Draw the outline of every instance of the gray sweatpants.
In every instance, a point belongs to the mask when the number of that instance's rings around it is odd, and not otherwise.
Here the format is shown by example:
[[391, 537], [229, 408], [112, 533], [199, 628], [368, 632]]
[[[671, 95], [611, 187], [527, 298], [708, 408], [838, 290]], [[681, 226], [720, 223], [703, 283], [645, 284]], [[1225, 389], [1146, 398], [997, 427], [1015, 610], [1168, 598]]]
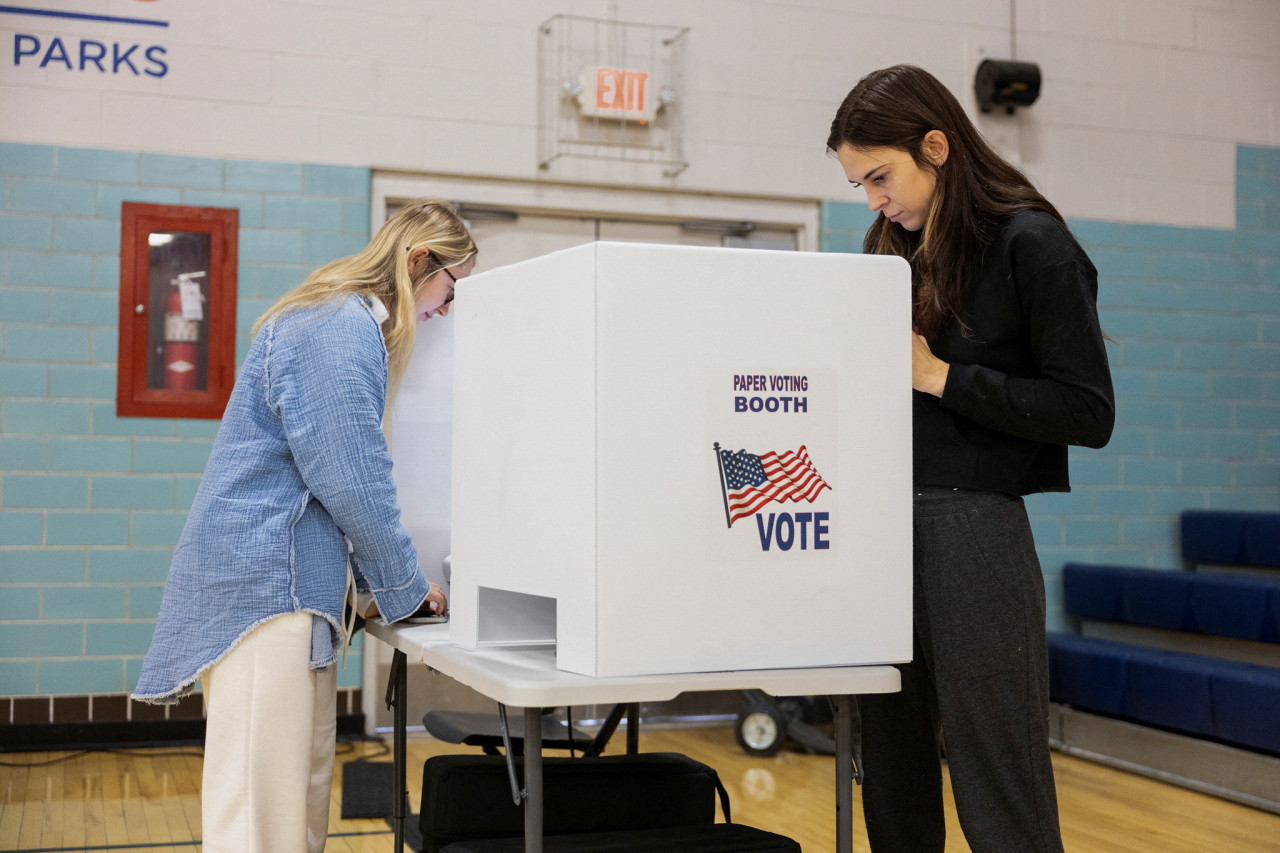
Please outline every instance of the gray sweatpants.
[[943, 853], [945, 832], [938, 736], [942, 733], [960, 824], [974, 853], [1058, 853], [1062, 850], [1052, 766], [1048, 746], [1048, 677], [1043, 580], [1023, 502], [1018, 497], [945, 488], [916, 488], [914, 511], [914, 661], [901, 667], [903, 691], [861, 698], [862, 746], [866, 776], [862, 799], [868, 835], [874, 853]]

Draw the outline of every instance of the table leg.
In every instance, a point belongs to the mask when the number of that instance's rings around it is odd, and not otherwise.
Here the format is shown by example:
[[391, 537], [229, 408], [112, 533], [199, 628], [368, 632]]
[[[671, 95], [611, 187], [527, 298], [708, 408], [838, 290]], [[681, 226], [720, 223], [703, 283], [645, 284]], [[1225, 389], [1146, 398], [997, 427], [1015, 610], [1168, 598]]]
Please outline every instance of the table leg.
[[393, 740], [393, 773], [395, 780], [392, 808], [395, 853], [403, 853], [406, 815], [407, 811], [406, 749], [407, 731], [406, 703], [407, 687], [407, 659], [405, 653], [397, 649], [393, 656], [388, 688], [387, 704], [394, 707]]
[[834, 696], [835, 712], [834, 719], [836, 778], [835, 790], [836, 802], [836, 853], [852, 853], [852, 815], [853, 765], [851, 695]]
[[543, 853], [543, 816], [544, 812], [542, 750], [542, 708], [525, 708], [524, 713], [524, 782], [525, 794], [524, 813], [525, 847], [526, 853]]
[[626, 751], [628, 755], [636, 755], [639, 751], [639, 739], [640, 707], [639, 703], [632, 703], [628, 705], [627, 712], [628, 726], [626, 736]]

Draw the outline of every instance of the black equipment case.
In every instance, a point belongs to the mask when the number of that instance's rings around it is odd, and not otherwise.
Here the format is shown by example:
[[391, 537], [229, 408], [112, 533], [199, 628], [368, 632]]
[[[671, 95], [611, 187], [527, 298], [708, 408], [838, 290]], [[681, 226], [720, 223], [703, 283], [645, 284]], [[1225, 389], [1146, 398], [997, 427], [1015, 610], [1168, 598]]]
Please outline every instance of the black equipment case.
[[[563, 850], [650, 850], [729, 851], [800, 850], [791, 840], [730, 823], [729, 799], [713, 768], [676, 753], [646, 753], [588, 758], [543, 758], [544, 850], [561, 850], [579, 839], [594, 846], [568, 846]], [[506, 756], [443, 755], [425, 760], [420, 821], [424, 853], [437, 853], [446, 847], [452, 852], [523, 849], [524, 818], [522, 808], [514, 803]], [[717, 838], [731, 844], [745, 844], [754, 832], [793, 846], [700, 846]], [[715, 801], [718, 794], [727, 824], [715, 824]], [[517, 773], [523, 778], [523, 758], [514, 758]], [[683, 830], [700, 830], [693, 835], [681, 842]], [[482, 846], [490, 839], [499, 846]], [[638, 843], [655, 846], [617, 846]], [[505, 839], [517, 846], [501, 846]]]
[[[704, 826], [548, 836], [544, 839], [543, 853], [802, 853], [800, 845], [790, 838], [739, 824], [715, 824]], [[518, 837], [454, 843], [442, 849], [442, 853], [521, 853], [525, 849], [523, 839]]]

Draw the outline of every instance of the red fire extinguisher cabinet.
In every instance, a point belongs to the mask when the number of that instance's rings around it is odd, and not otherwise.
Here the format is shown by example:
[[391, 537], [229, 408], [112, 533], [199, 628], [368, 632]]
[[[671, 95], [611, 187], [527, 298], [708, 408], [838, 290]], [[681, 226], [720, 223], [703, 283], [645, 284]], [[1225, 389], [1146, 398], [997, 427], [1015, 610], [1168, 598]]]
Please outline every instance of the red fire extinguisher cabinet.
[[238, 241], [238, 209], [122, 202], [121, 232], [117, 415], [184, 418], [220, 418], [230, 395], [235, 373], [236, 278]]

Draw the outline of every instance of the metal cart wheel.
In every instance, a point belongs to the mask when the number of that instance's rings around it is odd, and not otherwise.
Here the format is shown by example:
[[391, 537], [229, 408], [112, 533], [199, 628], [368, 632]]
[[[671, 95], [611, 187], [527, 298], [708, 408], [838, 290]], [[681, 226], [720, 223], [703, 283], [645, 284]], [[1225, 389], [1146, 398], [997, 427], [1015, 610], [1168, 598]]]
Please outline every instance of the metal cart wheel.
[[753, 756], [766, 757], [773, 756], [782, 748], [787, 738], [787, 720], [782, 710], [774, 705], [757, 704], [739, 715], [735, 734], [738, 742], [744, 751]]

